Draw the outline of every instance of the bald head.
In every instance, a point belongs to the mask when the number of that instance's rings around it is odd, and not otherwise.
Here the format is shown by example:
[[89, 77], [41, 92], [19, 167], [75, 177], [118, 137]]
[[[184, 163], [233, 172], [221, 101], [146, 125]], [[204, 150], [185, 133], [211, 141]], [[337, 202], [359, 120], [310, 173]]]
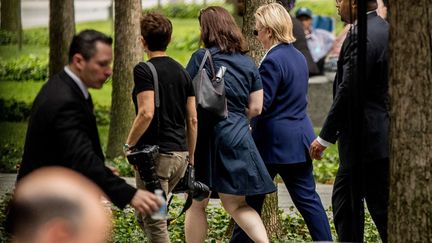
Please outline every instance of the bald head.
[[110, 227], [110, 221], [108, 212], [103, 206], [101, 202], [102, 191], [93, 183], [83, 176], [71, 170], [60, 167], [46, 167], [35, 171], [24, 178], [17, 185], [11, 207], [9, 218], [10, 228], [15, 242], [105, 242], [109, 233]]

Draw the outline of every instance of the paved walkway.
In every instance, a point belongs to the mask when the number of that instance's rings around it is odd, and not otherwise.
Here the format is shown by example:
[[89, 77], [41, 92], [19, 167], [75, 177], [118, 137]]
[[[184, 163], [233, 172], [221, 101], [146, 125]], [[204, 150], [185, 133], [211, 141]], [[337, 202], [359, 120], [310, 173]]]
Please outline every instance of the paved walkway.
[[[278, 185], [279, 207], [283, 209], [286, 212], [291, 212], [289, 208], [293, 205], [292, 201], [286, 188], [284, 184], [280, 183]], [[0, 196], [3, 196], [6, 192], [11, 191], [14, 186], [15, 181], [16, 177], [16, 174], [8, 174], [0, 173]], [[331, 199], [332, 185], [317, 184], [317, 191], [320, 196], [324, 206], [327, 210], [331, 204]], [[135, 186], [135, 182], [134, 178], [129, 177], [124, 179], [131, 185]], [[211, 204], [215, 206], [219, 205], [219, 200], [211, 200]]]

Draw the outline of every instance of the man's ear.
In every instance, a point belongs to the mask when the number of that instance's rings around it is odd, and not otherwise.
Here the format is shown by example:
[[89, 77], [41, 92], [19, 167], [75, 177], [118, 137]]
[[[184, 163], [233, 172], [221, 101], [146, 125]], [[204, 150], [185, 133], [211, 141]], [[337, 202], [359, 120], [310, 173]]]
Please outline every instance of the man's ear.
[[84, 66], [85, 59], [84, 58], [81, 53], [76, 53], [72, 58], [72, 63], [78, 70], [82, 70]]
[[145, 40], [141, 35], [139, 38], [140, 42], [142, 45], [145, 50], [147, 46], [147, 44]]

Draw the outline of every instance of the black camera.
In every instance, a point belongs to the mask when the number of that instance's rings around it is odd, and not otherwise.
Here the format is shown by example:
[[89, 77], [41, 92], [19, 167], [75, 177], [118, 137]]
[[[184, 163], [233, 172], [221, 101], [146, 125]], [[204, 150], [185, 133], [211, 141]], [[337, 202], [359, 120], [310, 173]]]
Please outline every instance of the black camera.
[[146, 145], [141, 148], [135, 148], [131, 150], [131, 151], [127, 156], [128, 161], [131, 165], [136, 166], [141, 179], [143, 182], [147, 190], [153, 192], [157, 189], [162, 189], [161, 184], [155, 170], [155, 165], [159, 156], [159, 147], [156, 145]]
[[190, 164], [189, 163], [185, 173], [183, 177], [175, 187], [172, 192], [175, 193], [180, 193], [185, 192], [189, 194], [192, 198], [196, 200], [201, 201], [209, 197], [210, 191], [209, 187], [203, 183], [195, 180], [195, 172], [194, 167]]

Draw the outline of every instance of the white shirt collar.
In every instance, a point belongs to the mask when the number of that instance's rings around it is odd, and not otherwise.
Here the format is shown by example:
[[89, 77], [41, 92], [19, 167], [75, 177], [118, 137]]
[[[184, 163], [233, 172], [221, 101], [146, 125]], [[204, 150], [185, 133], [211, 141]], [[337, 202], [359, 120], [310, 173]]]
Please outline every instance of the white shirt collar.
[[275, 44], [268, 49], [261, 60], [260, 61], [258, 66], [260, 66], [263, 61], [266, 57], [269, 52], [275, 47], [280, 44], [282, 43], [277, 43]]
[[72, 79], [78, 86], [82, 92], [86, 100], [89, 96], [89, 93], [86, 86], [78, 76], [74, 73], [72, 71], [67, 65], [66, 67], [65, 65], [64, 70]]

